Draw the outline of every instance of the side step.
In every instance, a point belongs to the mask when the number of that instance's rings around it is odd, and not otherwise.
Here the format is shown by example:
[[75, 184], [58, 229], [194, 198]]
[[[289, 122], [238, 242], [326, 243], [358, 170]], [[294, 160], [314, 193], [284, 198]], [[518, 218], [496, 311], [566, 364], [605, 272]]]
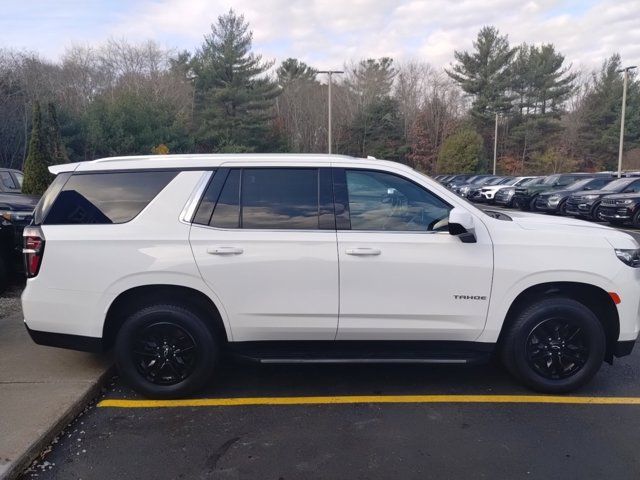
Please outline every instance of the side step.
[[418, 341], [274, 341], [266, 342], [233, 342], [228, 344], [226, 353], [239, 359], [257, 362], [264, 364], [346, 364], [350, 363], [365, 364], [409, 364], [413, 363], [436, 364], [474, 364], [488, 361], [496, 344], [471, 342]]

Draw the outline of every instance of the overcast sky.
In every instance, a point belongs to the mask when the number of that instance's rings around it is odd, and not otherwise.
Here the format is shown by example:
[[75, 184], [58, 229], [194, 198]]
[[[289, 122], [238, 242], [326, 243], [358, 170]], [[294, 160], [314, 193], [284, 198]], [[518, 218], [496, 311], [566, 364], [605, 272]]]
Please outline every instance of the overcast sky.
[[281, 60], [288, 57], [297, 57], [318, 68], [340, 67], [345, 61], [369, 57], [391, 56], [399, 60], [416, 58], [440, 67], [452, 62], [454, 49], [469, 49], [478, 29], [484, 25], [494, 25], [510, 37], [511, 44], [552, 42], [577, 67], [593, 68], [614, 52], [620, 52], [625, 63], [640, 64], [640, 0], [540, 0], [532, 1], [504, 0], [452, 1], [436, 0], [100, 0], [0, 0], [0, 47], [26, 48], [52, 59], [58, 58], [67, 46], [74, 44], [97, 44], [111, 37], [135, 40], [153, 39], [168, 47], [194, 50], [217, 17], [232, 7], [249, 21], [254, 34], [254, 50], [270, 59]]

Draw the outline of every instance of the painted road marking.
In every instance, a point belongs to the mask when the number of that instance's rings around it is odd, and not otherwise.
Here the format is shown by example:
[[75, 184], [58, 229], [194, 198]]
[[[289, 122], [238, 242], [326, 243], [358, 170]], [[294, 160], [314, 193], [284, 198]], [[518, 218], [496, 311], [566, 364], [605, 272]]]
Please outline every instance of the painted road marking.
[[258, 397], [236, 398], [214, 398], [171, 400], [140, 400], [106, 399], [99, 402], [97, 407], [126, 408], [158, 408], [181, 407], [208, 407], [296, 405], [347, 404], [413, 404], [436, 403], [487, 403], [510, 404], [573, 404], [596, 405], [640, 405], [640, 397], [593, 397], [571, 396], [519, 395], [410, 395], [366, 396], [324, 396], [302, 397]]

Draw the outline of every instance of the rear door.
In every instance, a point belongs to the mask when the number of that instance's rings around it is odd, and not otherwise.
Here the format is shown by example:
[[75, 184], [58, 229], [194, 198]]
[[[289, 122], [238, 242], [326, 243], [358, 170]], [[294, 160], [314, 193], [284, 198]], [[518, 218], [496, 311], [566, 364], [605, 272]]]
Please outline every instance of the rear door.
[[484, 329], [491, 288], [493, 269], [493, 254], [491, 241], [483, 224], [477, 220], [476, 231], [477, 243], [465, 243], [448, 233], [446, 223], [451, 206], [423, 186], [400, 175], [388, 171], [348, 168], [334, 170], [340, 270], [340, 312], [337, 340], [448, 340], [471, 341], [476, 339]]
[[219, 298], [229, 318], [234, 341], [293, 340], [335, 340], [338, 319], [338, 265], [335, 224], [329, 168], [266, 167], [220, 168], [215, 174], [196, 213], [190, 239], [196, 262], [205, 281]]

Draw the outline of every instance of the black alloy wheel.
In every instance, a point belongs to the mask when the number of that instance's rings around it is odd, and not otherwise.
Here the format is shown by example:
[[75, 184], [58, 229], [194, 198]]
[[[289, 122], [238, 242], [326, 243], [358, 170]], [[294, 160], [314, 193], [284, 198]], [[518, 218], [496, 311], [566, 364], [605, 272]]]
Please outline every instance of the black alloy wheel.
[[115, 346], [115, 357], [118, 370], [125, 382], [139, 393], [150, 398], [180, 398], [200, 390], [209, 382], [218, 363], [219, 343], [221, 339], [214, 337], [214, 330], [210, 325], [212, 320], [204, 313], [185, 306], [173, 304], [155, 304], [136, 308], [124, 322], [117, 335]]
[[545, 378], [553, 380], [568, 378], [578, 372], [587, 362], [589, 355], [589, 347], [582, 327], [576, 325], [569, 320], [560, 318], [554, 318], [543, 321], [534, 328], [529, 335], [526, 342], [526, 353], [527, 361], [531, 368]]
[[572, 391], [587, 383], [597, 372], [601, 366], [606, 352], [606, 336], [603, 325], [596, 315], [586, 305], [571, 298], [557, 296], [535, 299], [509, 322], [500, 342], [502, 362], [510, 373], [531, 389], [546, 393], [564, 393]]
[[159, 385], [174, 385], [182, 381], [192, 374], [199, 357], [198, 347], [191, 334], [176, 324], [169, 322], [158, 322], [142, 328], [137, 337], [132, 355], [139, 372], [147, 381]]

